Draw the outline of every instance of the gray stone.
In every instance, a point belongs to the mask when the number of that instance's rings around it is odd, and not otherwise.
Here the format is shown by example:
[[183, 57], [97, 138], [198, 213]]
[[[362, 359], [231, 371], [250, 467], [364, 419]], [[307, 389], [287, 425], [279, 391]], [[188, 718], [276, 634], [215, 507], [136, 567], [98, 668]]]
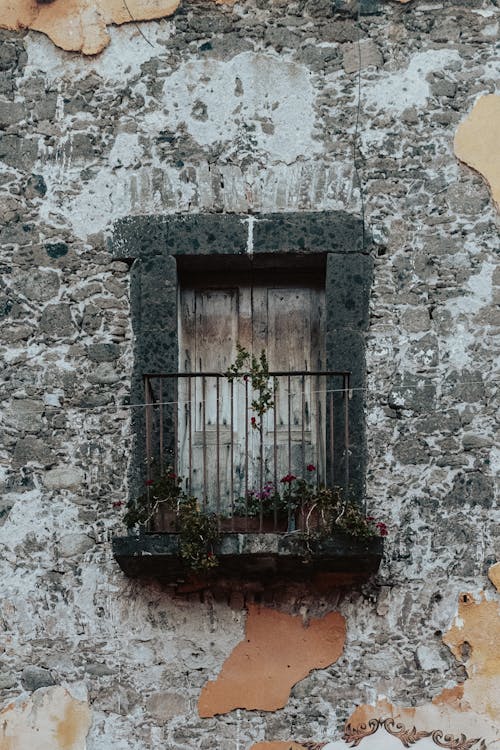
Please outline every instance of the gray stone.
[[80, 533], [72, 533], [64, 536], [59, 540], [58, 549], [60, 556], [67, 558], [82, 555], [93, 547], [96, 543], [88, 535]]
[[383, 64], [383, 59], [379, 49], [373, 40], [367, 39], [357, 43], [347, 44], [342, 47], [343, 55], [343, 66], [346, 73], [353, 73], [371, 66], [379, 67]]
[[492, 478], [478, 471], [459, 473], [454, 481], [452, 489], [448, 494], [444, 496], [442, 502], [444, 507], [463, 508], [464, 504], [486, 508], [491, 508], [494, 502], [494, 494]]
[[428, 308], [421, 306], [414, 308], [410, 308], [404, 311], [401, 321], [404, 329], [409, 332], [419, 332], [428, 330], [430, 327], [430, 318]]
[[184, 714], [188, 709], [188, 702], [185, 695], [178, 693], [165, 691], [153, 693], [148, 699], [146, 703], [146, 709], [151, 716], [159, 722], [164, 723], [169, 721], [176, 716]]
[[13, 459], [16, 464], [23, 465], [32, 462], [38, 463], [47, 466], [55, 463], [57, 459], [54, 453], [47, 444], [45, 440], [29, 435], [17, 441], [13, 454]]
[[10, 673], [6, 672], [0, 672], [0, 690], [7, 690], [17, 686], [18, 681], [16, 677]]
[[24, 689], [31, 691], [37, 690], [41, 688], [55, 685], [55, 682], [49, 670], [44, 668], [33, 666], [28, 666], [23, 669], [21, 676], [21, 683]]
[[20, 137], [16, 135], [0, 135], [0, 159], [10, 166], [21, 171], [31, 171], [37, 156], [38, 150], [36, 141]]
[[42, 417], [45, 408], [43, 402], [38, 400], [24, 398], [26, 399], [14, 399], [7, 411], [7, 421], [14, 425], [20, 430], [35, 433], [39, 431], [42, 426]]
[[74, 489], [79, 488], [82, 483], [84, 478], [84, 474], [82, 470], [76, 467], [70, 467], [60, 466], [46, 472], [43, 477], [44, 484], [49, 490], [70, 489]]
[[444, 79], [437, 79], [432, 83], [431, 87], [431, 91], [433, 95], [438, 97], [443, 96], [449, 98], [453, 98], [456, 94], [457, 86], [455, 82]]
[[470, 450], [476, 448], [481, 448], [485, 447], [488, 448], [494, 445], [494, 440], [489, 436], [482, 435], [473, 433], [464, 433], [462, 439], [462, 443], [465, 450]]
[[26, 118], [26, 109], [23, 103], [0, 101], [0, 128], [6, 128], [12, 125], [17, 124]]
[[50, 304], [45, 307], [42, 313], [40, 325], [41, 330], [50, 337], [65, 337], [75, 333], [75, 327], [71, 315], [71, 309], [69, 305], [64, 303]]
[[117, 673], [117, 669], [110, 667], [105, 664], [101, 663], [88, 663], [85, 667], [85, 671], [86, 673], [96, 677], [113, 675]]
[[103, 362], [93, 369], [92, 373], [89, 376], [89, 382], [96, 384], [114, 384], [120, 380], [121, 376], [112, 366], [109, 362]]
[[30, 300], [42, 301], [46, 301], [54, 297], [59, 290], [60, 283], [58, 274], [53, 271], [45, 271], [33, 270], [30, 274], [21, 274], [16, 286], [20, 293]]
[[112, 362], [120, 357], [120, 348], [117, 344], [109, 343], [95, 343], [97, 344], [92, 344], [87, 347], [87, 355], [92, 361], [99, 362]]

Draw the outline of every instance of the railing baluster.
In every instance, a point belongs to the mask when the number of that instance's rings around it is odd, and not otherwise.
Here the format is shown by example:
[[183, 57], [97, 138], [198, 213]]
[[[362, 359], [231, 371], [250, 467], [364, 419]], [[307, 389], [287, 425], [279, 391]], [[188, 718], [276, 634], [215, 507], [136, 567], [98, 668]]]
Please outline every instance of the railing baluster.
[[192, 421], [192, 378], [188, 376], [188, 468], [188, 488], [189, 494], [192, 494], [192, 473], [193, 469], [192, 464], [192, 442], [193, 438]]
[[218, 526], [220, 530], [220, 519], [221, 497], [220, 470], [220, 426], [219, 421], [220, 399], [220, 376], [217, 374], [216, 381], [216, 477], [217, 495], [216, 502]]
[[302, 465], [302, 474], [305, 478], [306, 474], [306, 460], [305, 437], [305, 375], [301, 375], [301, 443]]
[[[277, 491], [278, 483], [277, 445], [277, 399], [278, 383], [277, 378], [274, 378], [273, 383], [273, 399], [274, 403], [273, 412], [273, 451], [274, 473], [273, 479], [274, 489], [275, 493]], [[277, 502], [275, 499], [274, 506], [274, 528], [276, 531], [278, 520], [278, 513]]]
[[334, 399], [334, 395], [332, 389], [330, 389], [329, 394], [329, 442], [330, 466], [330, 486], [333, 487], [334, 485]]
[[287, 405], [288, 436], [288, 473], [291, 474], [291, 422], [291, 377], [292, 376], [288, 375], [287, 380], [287, 388], [288, 392]]
[[[316, 484], [342, 484], [347, 498], [350, 490], [350, 372], [311, 372], [305, 371], [271, 372], [273, 399], [272, 414], [254, 415], [258, 421], [255, 430], [251, 419], [253, 390], [250, 377], [228, 379], [228, 389], [221, 373], [203, 372], [144, 376], [145, 449], [148, 510], [152, 512], [151, 480], [155, 480], [157, 471], [164, 472], [173, 459], [174, 472], [181, 477], [185, 489], [197, 496], [204, 510], [210, 509], [217, 514], [220, 529], [223, 516], [231, 512], [231, 529], [235, 530], [236, 500], [244, 490], [244, 509], [247, 531], [252, 527], [248, 517], [250, 492], [259, 493], [257, 529], [263, 532], [269, 511], [274, 516], [274, 531], [278, 530], [278, 502], [268, 511], [262, 493], [266, 483], [272, 479], [274, 487], [282, 493], [290, 487], [280, 486], [279, 478], [286, 470], [307, 477], [307, 463], [316, 461]], [[340, 409], [338, 389], [333, 381], [334, 376], [342, 380], [343, 409]], [[175, 378], [176, 386], [171, 389], [163, 384], [163, 378]], [[215, 409], [211, 406], [212, 396], [211, 380], [215, 378]], [[230, 416], [225, 405], [225, 395], [228, 391], [230, 401]], [[176, 394], [171, 403], [165, 401], [166, 392]], [[171, 447], [168, 429], [173, 429], [174, 443]], [[288, 506], [289, 525], [293, 521], [291, 510]], [[154, 522], [161, 523], [162, 519], [157, 513]], [[178, 385], [187, 377], [187, 387]], [[239, 425], [239, 418], [244, 415], [244, 426]], [[291, 389], [301, 387], [300, 395]], [[343, 455], [343, 470], [338, 462]], [[168, 409], [173, 408], [172, 419]], [[228, 426], [231, 433], [226, 437]]]
[[315, 441], [316, 447], [316, 482], [318, 487], [321, 482], [326, 480], [326, 475], [323, 479], [324, 468], [321, 459], [321, 430], [320, 426], [321, 420], [321, 390], [320, 388], [321, 384], [320, 377], [316, 375], [315, 379], [316, 407], [316, 437]]
[[246, 530], [248, 530], [248, 503], [249, 479], [248, 475], [249, 465], [249, 434], [248, 430], [249, 420], [248, 383], [248, 379], [245, 379], [245, 451], [245, 506], [246, 526]]
[[148, 516], [151, 511], [151, 490], [150, 485], [151, 481], [151, 446], [152, 434], [151, 393], [151, 385], [150, 380], [147, 376], [144, 380], [145, 398], [145, 407], [146, 429], [145, 441], [146, 459], [146, 488]]
[[230, 465], [229, 469], [230, 481], [230, 492], [231, 514], [231, 530], [234, 531], [234, 382], [231, 378], [230, 383], [230, 457]]
[[344, 417], [344, 438], [345, 460], [345, 498], [348, 499], [349, 493], [349, 482], [350, 478], [349, 473], [350, 473], [349, 460], [349, 388], [350, 386], [348, 373], [343, 375]]
[[204, 374], [202, 377], [202, 423], [203, 467], [203, 509], [206, 509], [207, 503], [207, 446], [206, 423], [206, 380]]

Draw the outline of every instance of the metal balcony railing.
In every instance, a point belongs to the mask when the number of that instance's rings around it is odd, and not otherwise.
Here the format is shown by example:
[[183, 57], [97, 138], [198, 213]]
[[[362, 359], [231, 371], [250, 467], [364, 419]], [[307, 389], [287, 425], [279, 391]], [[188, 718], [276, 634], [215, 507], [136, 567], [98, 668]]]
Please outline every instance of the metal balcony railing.
[[[294, 526], [293, 508], [286, 503], [296, 477], [318, 486], [349, 488], [350, 373], [331, 371], [280, 371], [269, 373], [268, 390], [270, 397], [267, 409], [259, 409], [259, 391], [253, 388], [251, 373], [231, 375], [212, 372], [151, 374], [144, 376], [146, 484], [150, 485], [158, 477], [168, 472], [177, 478], [183, 492], [196, 497], [201, 508], [218, 516], [220, 528], [230, 531], [290, 531]], [[150, 531], [168, 530], [168, 523], [162, 511], [153, 514]]]

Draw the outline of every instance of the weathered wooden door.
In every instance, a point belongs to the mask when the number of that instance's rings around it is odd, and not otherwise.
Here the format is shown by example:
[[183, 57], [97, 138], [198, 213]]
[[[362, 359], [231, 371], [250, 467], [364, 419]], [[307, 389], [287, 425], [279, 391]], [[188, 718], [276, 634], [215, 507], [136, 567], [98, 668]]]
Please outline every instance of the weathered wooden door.
[[222, 511], [227, 510], [250, 489], [259, 491], [265, 482], [278, 482], [288, 471], [301, 476], [308, 462], [322, 462], [324, 429], [321, 425], [321, 398], [316, 390], [314, 378], [304, 375], [283, 375], [276, 378], [275, 407], [264, 415], [261, 429], [252, 428], [251, 384], [242, 378], [232, 380], [203, 373], [225, 373], [236, 358], [238, 344], [258, 356], [264, 349], [271, 371], [288, 372], [294, 371], [309, 372], [321, 369], [323, 364], [323, 340], [324, 292], [317, 285], [299, 286], [285, 283], [250, 285], [243, 283], [226, 286], [185, 284], [180, 291], [179, 369], [181, 373], [199, 373], [197, 377], [181, 378], [179, 385], [179, 473], [189, 479], [190, 490], [209, 506]]

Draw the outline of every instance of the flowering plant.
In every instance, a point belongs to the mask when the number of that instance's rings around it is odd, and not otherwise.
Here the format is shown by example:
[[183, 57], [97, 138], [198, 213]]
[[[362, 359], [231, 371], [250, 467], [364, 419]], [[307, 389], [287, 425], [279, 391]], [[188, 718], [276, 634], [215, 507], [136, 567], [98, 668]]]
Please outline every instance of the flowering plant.
[[214, 551], [214, 546], [219, 537], [216, 515], [202, 511], [196, 498], [183, 491], [183, 479], [176, 474], [172, 467], [168, 467], [156, 480], [149, 479], [145, 482], [146, 490], [140, 497], [128, 502], [124, 520], [128, 528], [147, 525], [161, 509], [174, 513], [174, 527], [179, 536], [179, 555], [191, 570], [199, 572], [206, 571], [216, 566], [218, 561]]
[[274, 407], [274, 396], [277, 386], [276, 379], [270, 377], [268, 363], [265, 351], [261, 351], [259, 358], [249, 352], [237, 342], [237, 355], [234, 363], [230, 365], [226, 374], [230, 380], [240, 377], [245, 382], [250, 381], [251, 389], [257, 394], [252, 398], [251, 406], [257, 416], [252, 416], [250, 422], [253, 429], [262, 430], [262, 419], [264, 414]]

